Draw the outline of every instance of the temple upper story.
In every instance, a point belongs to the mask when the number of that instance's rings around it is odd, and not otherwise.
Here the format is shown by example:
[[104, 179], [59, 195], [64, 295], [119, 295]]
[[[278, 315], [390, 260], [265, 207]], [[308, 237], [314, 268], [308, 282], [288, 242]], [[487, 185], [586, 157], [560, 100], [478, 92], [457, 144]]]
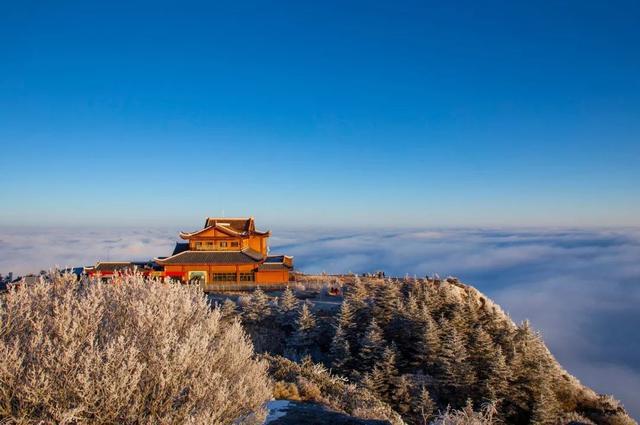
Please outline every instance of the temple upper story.
[[192, 232], [181, 232], [180, 237], [188, 242], [188, 250], [197, 251], [235, 251], [252, 250], [266, 257], [268, 249], [268, 239], [270, 235], [270, 231], [258, 231], [255, 227], [255, 221], [253, 217], [243, 218], [207, 217], [203, 229]]

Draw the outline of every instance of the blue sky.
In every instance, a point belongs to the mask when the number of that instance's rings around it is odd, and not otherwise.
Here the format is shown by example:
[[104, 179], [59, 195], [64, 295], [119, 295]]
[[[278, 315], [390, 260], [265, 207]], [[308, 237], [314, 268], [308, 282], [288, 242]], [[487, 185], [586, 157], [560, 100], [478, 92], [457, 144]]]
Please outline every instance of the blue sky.
[[205, 214], [254, 215], [271, 226], [302, 226], [310, 223], [331, 226], [627, 226], [640, 224], [640, 25], [640, 5], [636, 2], [561, 1], [557, 2], [331, 2], [37, 2], [0, 2], [0, 168], [1, 225], [135, 225], [144, 224], [198, 227]]

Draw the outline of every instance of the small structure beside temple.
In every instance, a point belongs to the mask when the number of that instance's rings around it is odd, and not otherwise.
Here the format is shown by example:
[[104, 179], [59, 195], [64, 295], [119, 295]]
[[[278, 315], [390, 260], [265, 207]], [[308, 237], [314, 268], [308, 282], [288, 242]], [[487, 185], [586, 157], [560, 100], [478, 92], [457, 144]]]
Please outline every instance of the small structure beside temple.
[[285, 255], [268, 255], [268, 240], [271, 232], [256, 230], [254, 218], [236, 218], [210, 217], [205, 220], [204, 228], [193, 232], [181, 232], [180, 237], [187, 242], [177, 243], [172, 256], [155, 258], [155, 262], [164, 268], [164, 276], [177, 279], [185, 282], [200, 283], [205, 290], [213, 290], [222, 285], [252, 285], [285, 283], [289, 281], [290, 272], [293, 268], [293, 258]]
[[239, 218], [207, 217], [203, 229], [191, 232], [181, 232], [179, 236], [185, 241], [177, 243], [171, 256], [159, 257], [147, 262], [99, 262], [94, 266], [83, 268], [88, 275], [98, 275], [107, 278], [118, 272], [122, 273], [135, 271], [146, 276], [168, 278], [186, 283], [199, 284], [206, 292], [210, 291], [249, 288], [262, 285], [267, 286], [289, 283], [293, 267], [293, 257], [285, 255], [269, 255], [268, 241], [271, 232], [256, 230], [254, 217]]

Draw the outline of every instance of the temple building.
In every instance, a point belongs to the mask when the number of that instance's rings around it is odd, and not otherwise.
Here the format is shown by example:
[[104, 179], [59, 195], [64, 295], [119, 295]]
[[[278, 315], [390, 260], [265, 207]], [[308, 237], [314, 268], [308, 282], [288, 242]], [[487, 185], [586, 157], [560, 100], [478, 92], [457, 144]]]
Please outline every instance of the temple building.
[[219, 218], [211, 217], [206, 219], [203, 229], [192, 232], [181, 232], [180, 237], [187, 242], [177, 243], [172, 256], [156, 258], [155, 263], [163, 267], [165, 276], [181, 280], [185, 282], [200, 283], [205, 290], [214, 290], [216, 286], [234, 284], [239, 285], [246, 284], [251, 285], [285, 283], [289, 281], [290, 272], [293, 268], [293, 258], [285, 255], [268, 255], [268, 245], [269, 231], [256, 231], [254, 218]]
[[136, 271], [148, 276], [165, 277], [184, 282], [200, 284], [206, 292], [223, 288], [227, 289], [287, 283], [293, 269], [293, 257], [284, 255], [269, 255], [268, 241], [271, 232], [256, 230], [254, 218], [221, 218], [211, 217], [206, 219], [203, 229], [192, 232], [181, 232], [179, 236], [186, 242], [177, 243], [171, 256], [156, 258], [152, 261], [144, 263], [128, 262], [99, 262], [94, 266], [84, 268], [86, 274], [98, 275], [108, 278], [116, 272]]

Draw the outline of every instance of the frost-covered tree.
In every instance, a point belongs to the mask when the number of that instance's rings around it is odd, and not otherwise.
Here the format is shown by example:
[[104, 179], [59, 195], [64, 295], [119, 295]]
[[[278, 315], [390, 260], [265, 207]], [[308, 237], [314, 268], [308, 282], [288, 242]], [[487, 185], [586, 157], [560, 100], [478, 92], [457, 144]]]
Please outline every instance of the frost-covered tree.
[[431, 398], [428, 389], [423, 385], [418, 392], [415, 392], [412, 402], [412, 414], [413, 422], [417, 425], [428, 425], [432, 418], [436, 408], [435, 404]]
[[535, 398], [531, 418], [530, 425], [554, 425], [558, 423], [559, 409], [558, 403], [555, 395], [549, 385], [542, 387], [539, 393], [535, 394]]
[[332, 366], [335, 371], [342, 374], [349, 374], [349, 367], [352, 361], [350, 345], [345, 335], [343, 328], [339, 324], [332, 340], [330, 349], [331, 363]]
[[220, 309], [223, 319], [228, 320], [232, 320], [236, 318], [238, 314], [236, 302], [228, 298], [223, 302], [223, 303]]
[[400, 295], [399, 286], [390, 280], [384, 282], [376, 287], [374, 292], [373, 307], [373, 315], [379, 325], [384, 329], [389, 323], [398, 313], [400, 302]]
[[53, 273], [36, 284], [23, 284], [3, 295], [0, 304], [0, 423], [145, 424], [260, 424], [264, 403], [272, 396], [265, 363], [255, 361], [252, 347], [239, 323], [222, 321], [220, 309], [212, 309], [199, 288], [164, 284], [135, 275], [115, 276], [111, 284], [84, 277], [77, 282], [75, 276]]
[[419, 318], [414, 322], [415, 338], [412, 345], [413, 351], [413, 356], [411, 363], [413, 367], [420, 369], [424, 372], [431, 374], [435, 372], [439, 354], [441, 350], [440, 345], [440, 340], [437, 327], [435, 322], [431, 317], [429, 313], [425, 308]]
[[272, 312], [269, 298], [259, 286], [252, 293], [243, 309], [242, 316], [243, 314], [243, 320], [249, 323], [255, 323], [260, 322], [271, 316]]
[[300, 302], [299, 302], [291, 288], [287, 286], [279, 300], [277, 310], [277, 317], [278, 323], [287, 334], [289, 334], [294, 331]]
[[371, 370], [376, 362], [381, 359], [384, 350], [385, 342], [382, 330], [378, 325], [375, 319], [372, 318], [360, 344], [360, 350], [359, 355], [361, 362], [360, 368], [364, 371]]
[[460, 405], [467, 399], [475, 379], [474, 374], [474, 370], [468, 360], [469, 356], [466, 347], [465, 340], [451, 323], [444, 318], [442, 321], [442, 340], [441, 349], [438, 358], [438, 378], [443, 394], [447, 396], [453, 406]]
[[291, 338], [290, 344], [289, 346], [290, 350], [296, 354], [298, 358], [311, 354], [312, 350], [316, 343], [317, 329], [316, 319], [309, 307], [308, 303], [304, 303], [301, 308], [296, 322], [296, 329]]
[[415, 392], [415, 388], [408, 375], [401, 375], [392, 380], [393, 388], [391, 392], [391, 403], [395, 410], [404, 417], [410, 416], [413, 405], [413, 398], [412, 393]]
[[279, 302], [278, 307], [281, 313], [286, 314], [297, 311], [299, 306], [299, 302], [294, 293], [292, 289], [288, 286], [283, 292], [280, 298]]
[[516, 331], [513, 343], [515, 352], [511, 365], [512, 376], [509, 385], [510, 396], [508, 402], [507, 414], [515, 417], [528, 416], [532, 418], [537, 399], [542, 394], [548, 394], [548, 388], [551, 384], [552, 360], [548, 351], [542, 342], [538, 333], [534, 332], [531, 328], [527, 320]]
[[358, 341], [359, 337], [358, 332], [358, 325], [356, 321], [356, 312], [349, 299], [345, 299], [341, 305], [340, 312], [338, 316], [338, 326], [342, 329], [345, 339], [349, 342], [351, 349], [355, 349], [359, 346]]
[[476, 382], [473, 393], [474, 399], [485, 401], [495, 401], [504, 395], [507, 387], [510, 374], [507, 366], [505, 357], [502, 352], [501, 348], [494, 343], [490, 336], [482, 326], [477, 325], [472, 332], [470, 340], [469, 359], [475, 371], [476, 377]]
[[375, 381], [376, 392], [385, 400], [393, 400], [394, 393], [396, 382], [398, 376], [397, 363], [397, 359], [398, 353], [396, 347], [392, 345], [384, 348], [381, 358], [375, 362], [372, 375], [378, 378]]

